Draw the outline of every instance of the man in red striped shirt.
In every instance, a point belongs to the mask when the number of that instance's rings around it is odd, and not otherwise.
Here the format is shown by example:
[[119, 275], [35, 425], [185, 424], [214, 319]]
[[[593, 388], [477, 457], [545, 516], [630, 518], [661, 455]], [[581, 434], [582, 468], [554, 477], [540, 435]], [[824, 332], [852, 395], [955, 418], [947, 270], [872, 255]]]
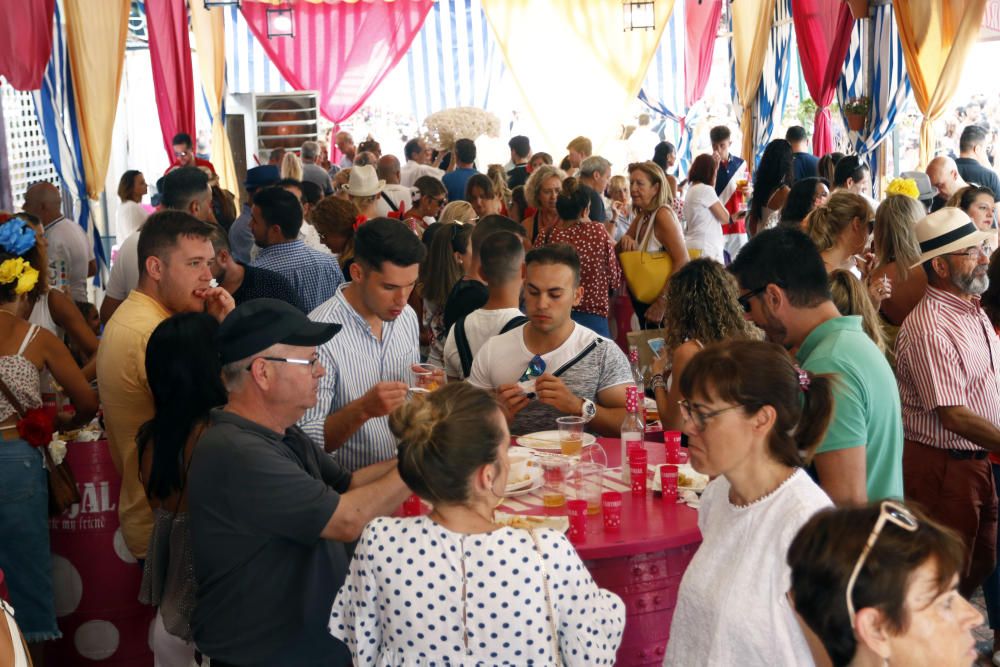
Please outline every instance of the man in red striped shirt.
[[960, 533], [969, 558], [959, 585], [960, 592], [968, 598], [993, 570], [996, 561], [997, 497], [987, 451], [1000, 452], [1000, 389], [997, 382], [1000, 369], [1000, 342], [978, 301], [988, 285], [987, 269], [994, 233], [979, 231], [969, 217], [958, 208], [943, 208], [917, 223], [916, 232], [922, 254], [920, 261], [928, 277], [927, 293], [904, 321], [897, 340], [897, 377], [901, 400], [905, 440], [903, 461], [904, 489], [907, 500], [920, 502], [934, 518]]

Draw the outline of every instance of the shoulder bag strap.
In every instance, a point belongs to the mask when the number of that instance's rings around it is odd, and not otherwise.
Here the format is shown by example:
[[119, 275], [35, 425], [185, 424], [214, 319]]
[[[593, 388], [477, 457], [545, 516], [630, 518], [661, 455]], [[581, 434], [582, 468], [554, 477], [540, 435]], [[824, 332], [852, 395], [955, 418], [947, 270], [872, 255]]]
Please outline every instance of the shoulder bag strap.
[[464, 326], [466, 316], [462, 316], [457, 320], [453, 326], [454, 330], [456, 347], [458, 352], [462, 369], [463, 375], [466, 379], [470, 374], [473, 357]]
[[392, 198], [387, 195], [384, 191], [381, 191], [381, 196], [393, 212], [398, 212], [399, 210]]
[[25, 411], [23, 406], [10, 389], [1, 376], [0, 379], [0, 391], [14, 409], [18, 416], [23, 418]]
[[655, 226], [655, 221], [656, 213], [658, 213], [659, 209], [657, 209], [651, 213], [647, 213], [647, 218], [648, 224], [640, 242], [639, 247], [639, 252], [647, 252], [649, 238], [652, 234]]
[[556, 665], [563, 665], [559, 641], [558, 624], [551, 598], [550, 587], [550, 579], [543, 554], [540, 547], [537, 534], [534, 530], [529, 530], [533, 543], [535, 551], [538, 556], [543, 577], [543, 587], [550, 621], [551, 649], [553, 653], [553, 660]]
[[557, 369], [553, 374], [555, 377], [559, 377], [580, 361], [586, 357], [603, 342], [603, 338], [598, 338], [593, 341], [577, 355]]
[[500, 334], [506, 333], [517, 327], [521, 326], [529, 321], [529, 318], [523, 315], [517, 315], [510, 320], [500, 329]]

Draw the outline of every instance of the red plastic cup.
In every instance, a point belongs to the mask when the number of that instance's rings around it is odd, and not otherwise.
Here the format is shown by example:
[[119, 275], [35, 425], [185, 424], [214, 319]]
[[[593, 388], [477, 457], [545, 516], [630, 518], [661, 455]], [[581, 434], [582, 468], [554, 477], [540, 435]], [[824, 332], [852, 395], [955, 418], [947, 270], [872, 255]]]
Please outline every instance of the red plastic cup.
[[403, 517], [409, 517], [420, 516], [422, 512], [422, 503], [420, 497], [415, 494], [413, 494], [404, 501], [403, 506]]
[[571, 542], [577, 543], [582, 542], [585, 538], [586, 533], [587, 503], [586, 499], [575, 499], [566, 501], [569, 524], [568, 536]]
[[674, 465], [681, 463], [681, 432], [677, 431], [664, 431], [665, 455], [665, 462]]
[[640, 449], [636, 448], [628, 456], [628, 464], [630, 469], [631, 487], [633, 495], [642, 495], [646, 493], [647, 489], [647, 467], [648, 455], [645, 449]]
[[622, 493], [614, 491], [610, 491], [602, 493], [602, 511], [604, 527], [606, 531], [615, 531], [620, 530], [621, 526], [622, 506]]
[[676, 502], [678, 495], [678, 469], [676, 465], [665, 465], [660, 467], [659, 471], [660, 475], [663, 500], [670, 502]]

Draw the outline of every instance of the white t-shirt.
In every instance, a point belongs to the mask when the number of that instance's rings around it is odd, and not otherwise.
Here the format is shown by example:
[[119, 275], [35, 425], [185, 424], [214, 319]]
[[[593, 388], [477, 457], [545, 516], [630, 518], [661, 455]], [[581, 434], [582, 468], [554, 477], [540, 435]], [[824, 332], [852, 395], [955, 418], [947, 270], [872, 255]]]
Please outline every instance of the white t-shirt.
[[123, 239], [139, 229], [150, 213], [138, 203], [132, 200], [128, 200], [121, 203], [118, 208], [116, 219], [116, 237]]
[[709, 208], [714, 204], [721, 203], [713, 187], [703, 183], [697, 183], [690, 186], [685, 198], [683, 211], [685, 222], [685, 242], [688, 248], [701, 250], [701, 257], [713, 258], [720, 263], [724, 261], [724, 246], [722, 228], [721, 224]]
[[[384, 186], [383, 191], [395, 204], [398, 209], [402, 203], [407, 211], [412, 207], [412, 193], [410, 188], [396, 184], [389, 184]], [[391, 211], [389, 206], [384, 197], [380, 194], [376, 201], [376, 210], [379, 216], [386, 217]]]
[[122, 301], [126, 298], [131, 290], [136, 288], [139, 277], [138, 252], [137, 248], [140, 232], [136, 230], [124, 240], [118, 250], [117, 255], [111, 269], [106, 291], [106, 296]]
[[416, 180], [423, 176], [432, 176], [440, 180], [446, 172], [430, 165], [425, 165], [409, 160], [400, 168], [400, 183], [402, 186], [409, 187], [413, 186]]
[[728, 667], [735, 665], [779, 665], [812, 666], [814, 662], [786, 596], [790, 583], [790, 570], [785, 560], [789, 545], [805, 522], [821, 509], [832, 506], [828, 497], [801, 468], [773, 493], [747, 507], [736, 507], [729, 502], [730, 483], [722, 475], [709, 483], [702, 497], [698, 521], [703, 541], [684, 574], [678, 593], [664, 665], [690, 665]]
[[48, 242], [48, 256], [50, 264], [64, 267], [70, 294], [75, 301], [87, 301], [87, 276], [89, 262], [95, 258], [93, 249], [83, 228], [74, 221], [64, 216], [45, 226], [45, 236]]
[[[465, 333], [473, 359], [487, 340], [498, 334], [509, 321], [524, 314], [517, 308], [504, 308], [493, 310], [478, 309], [466, 316], [464, 324]], [[455, 337], [455, 326], [452, 326], [448, 333], [443, 352], [446, 373], [449, 377], [464, 378], [460, 357]]]

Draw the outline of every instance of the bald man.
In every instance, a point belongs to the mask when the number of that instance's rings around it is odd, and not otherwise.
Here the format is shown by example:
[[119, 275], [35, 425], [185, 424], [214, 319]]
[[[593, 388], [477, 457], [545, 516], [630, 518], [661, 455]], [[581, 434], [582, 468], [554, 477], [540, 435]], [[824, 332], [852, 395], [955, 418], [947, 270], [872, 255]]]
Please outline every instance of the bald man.
[[48, 267], [49, 285], [66, 292], [76, 301], [87, 302], [87, 278], [96, 274], [96, 264], [93, 245], [89, 241], [86, 233], [80, 225], [63, 215], [60, 190], [49, 182], [40, 182], [31, 186], [26, 193], [23, 207], [24, 211], [38, 218], [43, 225], [48, 246]]
[[380, 197], [376, 202], [376, 209], [379, 216], [384, 217], [390, 213], [399, 211], [401, 207], [408, 211], [412, 205], [412, 196], [410, 188], [400, 185], [400, 178], [401, 166], [398, 158], [392, 155], [383, 155], [377, 162], [376, 168], [379, 179], [385, 180], [386, 184]]
[[948, 156], [938, 156], [929, 163], [926, 169], [926, 173], [932, 185], [938, 193], [933, 200], [931, 206], [932, 212], [944, 207], [948, 199], [960, 189], [968, 186], [959, 173], [956, 163]]

